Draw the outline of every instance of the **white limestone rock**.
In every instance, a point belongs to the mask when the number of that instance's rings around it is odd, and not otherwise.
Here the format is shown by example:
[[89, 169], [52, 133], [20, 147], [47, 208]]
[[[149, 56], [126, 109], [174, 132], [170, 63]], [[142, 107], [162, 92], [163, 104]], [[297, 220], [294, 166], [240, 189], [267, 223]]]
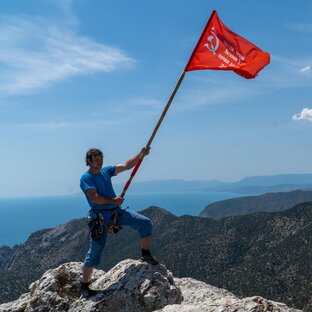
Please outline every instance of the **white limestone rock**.
[[191, 278], [174, 278], [175, 284], [181, 290], [184, 299], [181, 304], [168, 305], [161, 309], [157, 310], [157, 312], [270, 312], [298, 312], [301, 310], [292, 309], [281, 303], [270, 301], [258, 296], [240, 299], [230, 292], [224, 289], [221, 289], [196, 280]]
[[180, 303], [183, 299], [180, 290], [175, 286], [172, 274], [162, 265], [155, 266], [130, 259], [122, 261], [106, 273], [100, 270], [94, 270], [91, 281], [90, 287], [99, 291], [98, 295], [88, 298], [82, 296], [80, 289], [81, 271], [82, 263], [77, 263], [73, 262], [64, 264], [55, 269], [49, 270], [37, 281], [31, 284], [29, 288], [30, 292], [21, 296], [18, 300], [8, 303], [0, 305], [0, 312], [12, 312], [23, 311], [27, 312], [38, 311], [50, 312], [79, 311], [113, 311], [128, 312], [153, 311], [161, 308], [168, 304]]
[[23, 295], [16, 301], [0, 305], [0, 312], [76, 312], [80, 311], [89, 312], [93, 311], [120, 312], [207, 312], [294, 312], [299, 310], [292, 309], [283, 304], [267, 300], [261, 297], [253, 297], [240, 299], [224, 289], [217, 288], [191, 278], [173, 278], [172, 274], [161, 264], [155, 266], [137, 261], [128, 259], [119, 263], [107, 273], [100, 270], [94, 270], [90, 287], [99, 291], [97, 295], [89, 298], [84, 297], [80, 291], [81, 269], [82, 263], [73, 262], [64, 264], [55, 269], [49, 270], [37, 281], [31, 284], [29, 288], [29, 293]]

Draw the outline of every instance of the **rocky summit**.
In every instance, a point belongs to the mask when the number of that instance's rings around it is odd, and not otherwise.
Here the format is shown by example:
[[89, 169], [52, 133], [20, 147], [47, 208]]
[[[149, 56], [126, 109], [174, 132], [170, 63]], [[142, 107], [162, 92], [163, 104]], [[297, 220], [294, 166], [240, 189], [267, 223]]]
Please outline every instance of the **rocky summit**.
[[90, 297], [80, 291], [81, 269], [82, 263], [78, 262], [65, 263], [54, 269], [49, 270], [38, 280], [30, 285], [28, 292], [15, 301], [0, 305], [0, 312], [26, 312], [39, 311], [50, 312], [81, 311], [148, 312], [152, 311], [163, 312], [247, 312], [265, 311], [278, 312], [291, 312], [300, 311], [288, 307], [284, 304], [267, 300], [258, 296], [240, 299], [228, 291], [223, 289], [217, 288], [191, 278], [174, 278], [171, 272], [163, 265], [159, 264], [155, 266], [135, 260], [127, 259], [120, 262], [106, 273], [100, 270], [94, 270], [91, 281], [90, 288], [97, 290], [96, 294]]
[[[141, 212], [153, 221], [153, 239], [151, 248], [154, 256], [172, 272], [175, 277], [191, 277], [217, 287], [227, 289], [240, 298], [258, 295], [271, 300], [285, 303], [291, 307], [312, 312], [312, 255], [311, 251], [312, 233], [312, 202], [304, 203], [282, 212], [261, 213], [217, 219], [186, 216], [177, 217], [158, 207], [151, 207]], [[52, 229], [42, 230], [32, 234], [24, 244], [12, 247], [0, 247], [0, 304], [15, 300], [28, 291], [28, 286], [49, 270], [71, 261], [82, 262], [88, 250], [88, 238], [87, 219], [77, 219]], [[125, 227], [119, 233], [108, 238], [100, 267], [107, 272], [121, 261], [129, 258], [136, 259], [140, 256], [138, 232]]]

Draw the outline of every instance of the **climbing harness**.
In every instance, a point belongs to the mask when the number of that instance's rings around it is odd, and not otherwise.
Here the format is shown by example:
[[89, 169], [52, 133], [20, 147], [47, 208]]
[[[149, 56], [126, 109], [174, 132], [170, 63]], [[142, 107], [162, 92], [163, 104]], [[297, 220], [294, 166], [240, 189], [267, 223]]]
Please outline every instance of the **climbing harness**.
[[111, 211], [111, 218], [114, 222], [110, 225], [106, 224], [102, 215], [101, 211], [92, 210], [95, 212], [96, 216], [95, 218], [91, 218], [91, 219], [88, 223], [90, 234], [92, 239], [95, 241], [99, 239], [104, 231], [105, 231], [110, 234], [117, 234], [122, 228], [119, 224], [119, 218], [118, 214], [115, 209], [111, 209], [113, 210], [104, 210], [107, 211]]

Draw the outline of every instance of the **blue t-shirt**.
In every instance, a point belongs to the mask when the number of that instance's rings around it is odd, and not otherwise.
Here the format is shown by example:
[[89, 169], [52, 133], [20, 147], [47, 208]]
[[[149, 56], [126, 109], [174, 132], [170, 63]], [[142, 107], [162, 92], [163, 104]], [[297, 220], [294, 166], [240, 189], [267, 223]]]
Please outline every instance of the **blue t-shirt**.
[[116, 175], [115, 172], [116, 166], [106, 166], [101, 169], [99, 174], [93, 174], [88, 171], [84, 173], [81, 177], [80, 182], [80, 187], [84, 193], [91, 208], [99, 210], [104, 209], [113, 209], [119, 206], [115, 204], [111, 204], [99, 205], [94, 203], [88, 198], [87, 194], [87, 190], [94, 188], [100, 196], [107, 198], [112, 198], [116, 197], [116, 195], [112, 185], [111, 178]]

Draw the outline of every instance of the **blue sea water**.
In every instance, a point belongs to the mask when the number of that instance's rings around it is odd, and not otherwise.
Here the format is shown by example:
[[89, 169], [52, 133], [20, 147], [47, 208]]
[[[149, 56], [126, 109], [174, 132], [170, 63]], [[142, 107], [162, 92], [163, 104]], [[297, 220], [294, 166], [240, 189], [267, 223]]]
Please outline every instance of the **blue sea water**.
[[[86, 217], [89, 209], [89, 207], [83, 194], [79, 195], [46, 197], [20, 198], [14, 198], [0, 199], [0, 246], [6, 245], [11, 247], [16, 244], [20, 244], [25, 242], [30, 234], [38, 230], [54, 227], [76, 218]], [[186, 215], [198, 216], [207, 204], [218, 201], [230, 198], [238, 197], [240, 195], [225, 193], [191, 192], [185, 192], [181, 193], [158, 193], [136, 194], [128, 194], [122, 208], [128, 207], [135, 211], [140, 211], [151, 206], [157, 206], [165, 209], [178, 216]]]

